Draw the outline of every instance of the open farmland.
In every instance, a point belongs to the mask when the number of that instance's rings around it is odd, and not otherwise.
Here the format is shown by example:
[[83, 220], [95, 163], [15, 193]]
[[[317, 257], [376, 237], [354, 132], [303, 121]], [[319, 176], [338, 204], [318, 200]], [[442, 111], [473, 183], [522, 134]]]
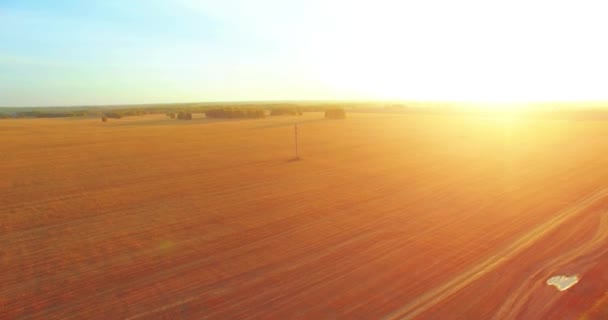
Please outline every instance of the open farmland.
[[[396, 318], [415, 319], [563, 319], [606, 319], [608, 311], [608, 122], [401, 114], [349, 114], [346, 120], [324, 120], [322, 113], [307, 113], [300, 117], [279, 117], [251, 120], [207, 120], [178, 121], [155, 115], [102, 122], [97, 119], [0, 120], [0, 319], [270, 319]], [[580, 282], [563, 293], [545, 283], [550, 276], [579, 275]], [[293, 122], [299, 122], [300, 161], [293, 161]]]

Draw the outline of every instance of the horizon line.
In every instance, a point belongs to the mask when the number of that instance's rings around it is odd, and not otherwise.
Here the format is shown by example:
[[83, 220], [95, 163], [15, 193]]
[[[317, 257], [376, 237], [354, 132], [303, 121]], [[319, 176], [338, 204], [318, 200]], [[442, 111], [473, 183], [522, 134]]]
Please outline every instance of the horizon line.
[[267, 103], [271, 104], [286, 103], [340, 103], [363, 104], [384, 103], [403, 104], [407, 103], [424, 104], [436, 104], [440, 103], [444, 104], [487, 105], [535, 105], [558, 104], [564, 104], [568, 105], [575, 104], [608, 104], [608, 99], [602, 100], [548, 100], [526, 101], [499, 101], [463, 100], [453, 99], [455, 100], [438, 99], [434, 100], [430, 99], [413, 99], [409, 100], [401, 99], [298, 99], [294, 100], [290, 99], [284, 100], [263, 100], [217, 100], [197, 101], [175, 102], [155, 102], [133, 103], [88, 104], [49, 105], [0, 106], [0, 108], [84, 108], [130, 106], [135, 107], [139, 106], [162, 105], [212, 104], [262, 104]]

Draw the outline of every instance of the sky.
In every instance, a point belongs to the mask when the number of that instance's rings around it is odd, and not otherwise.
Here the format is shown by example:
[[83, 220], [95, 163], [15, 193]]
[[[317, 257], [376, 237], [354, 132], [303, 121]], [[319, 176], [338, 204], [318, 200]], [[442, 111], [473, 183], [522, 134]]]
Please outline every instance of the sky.
[[438, 1], [375, 0], [371, 1], [323, 0], [130, 0], [81, 1], [77, 0], [0, 0], [0, 106], [34, 106], [216, 101], [291, 100], [354, 100], [513, 101], [545, 101], [608, 100], [608, 21], [605, 17], [608, 7], [603, 1], [517, 0], [503, 1], [479, 0]]

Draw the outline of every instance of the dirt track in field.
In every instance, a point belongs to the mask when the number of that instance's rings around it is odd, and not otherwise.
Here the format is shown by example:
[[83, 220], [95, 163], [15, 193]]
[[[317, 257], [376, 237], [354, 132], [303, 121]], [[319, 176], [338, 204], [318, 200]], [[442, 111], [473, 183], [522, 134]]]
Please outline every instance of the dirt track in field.
[[[487, 259], [440, 286], [415, 299], [410, 303], [389, 316], [388, 319], [413, 319], [424, 312], [478, 280], [484, 275], [494, 271], [506, 262], [515, 258], [524, 250], [538, 243], [544, 236], [558, 228], [571, 229], [572, 225], [565, 225], [569, 220], [587, 210], [598, 201], [602, 200], [608, 196], [608, 189], [603, 189], [564, 211], [559, 213], [552, 219], [528, 232], [502, 250], [495, 253]], [[518, 290], [510, 292], [507, 301], [501, 303], [501, 309], [494, 316], [499, 319], [512, 318], [517, 318], [517, 306], [527, 303], [540, 287], [546, 285], [542, 280], [529, 278], [509, 280], [520, 283]], [[558, 256], [541, 268], [554, 268], [573, 258], [582, 257], [595, 261], [598, 257], [590, 259], [589, 254], [600, 249], [600, 253], [608, 252], [606, 238], [608, 234], [602, 217], [597, 236], [566, 254], [559, 252], [564, 249], [556, 246]], [[535, 306], [535, 310], [548, 307], [545, 300], [544, 305]], [[555, 243], [545, 244], [545, 250], [550, 245]], [[562, 246], [566, 247], [570, 244], [565, 242]], [[549, 273], [546, 278], [548, 278], [553, 274]], [[532, 280], [537, 280], [531, 285]], [[568, 229], [562, 233], [568, 233]]]
[[[510, 245], [476, 266], [439, 287], [432, 290], [396, 312], [389, 318], [412, 319], [426, 312], [425, 317], [437, 317], [444, 313], [443, 318], [455, 314], [451, 304], [462, 304], [475, 295], [483, 294], [483, 286], [491, 285], [497, 287], [501, 285], [510, 289], [502, 294], [491, 298], [486, 296], [485, 309], [493, 302], [494, 308], [482, 317], [498, 319], [545, 319], [549, 310], [556, 316], [551, 318], [563, 318], [564, 313], [574, 316], [572, 308], [581, 308], [580, 302], [575, 306], [566, 304], [567, 308], [563, 307], [564, 300], [569, 300], [563, 294], [547, 286], [545, 280], [555, 275], [579, 276], [599, 261], [602, 256], [608, 254], [608, 189], [603, 189], [557, 215], [556, 217], [532, 230]], [[495, 280], [481, 279], [490, 272]], [[591, 277], [585, 277], [583, 281], [596, 281]], [[476, 281], [480, 282], [470, 288], [466, 288]], [[537, 270], [530, 275], [526, 270]], [[593, 237], [589, 239], [585, 237], [594, 233]], [[441, 306], [446, 300], [450, 300], [445, 306]], [[506, 277], [510, 272], [514, 276]], [[598, 284], [601, 293], [602, 284]], [[521, 279], [515, 277], [519, 274]]]
[[[0, 120], [0, 319], [85, 319], [403, 318], [432, 319], [527, 318], [601, 319], [607, 314], [608, 264], [608, 230], [608, 127], [600, 121], [523, 120], [457, 116], [352, 114], [344, 121], [325, 120], [313, 113], [300, 117], [281, 117], [246, 121], [169, 120], [159, 116], [134, 117], [103, 123], [87, 119]], [[562, 293], [545, 283], [548, 277], [561, 274], [579, 274], [580, 282]], [[301, 161], [293, 161], [293, 123], [299, 121]]]

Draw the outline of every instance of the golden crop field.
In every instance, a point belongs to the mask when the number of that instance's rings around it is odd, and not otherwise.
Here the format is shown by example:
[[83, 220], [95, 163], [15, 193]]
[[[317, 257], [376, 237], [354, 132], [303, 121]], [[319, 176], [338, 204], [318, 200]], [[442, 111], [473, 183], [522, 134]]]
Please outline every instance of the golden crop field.
[[[97, 119], [23, 119], [0, 120], [0, 319], [380, 319], [607, 319], [608, 307], [608, 122], [446, 115], [349, 113], [346, 120], [324, 120], [321, 113], [305, 113], [302, 117], [284, 116], [253, 120], [208, 120], [176, 121], [157, 114], [102, 122]], [[554, 275], [577, 275], [580, 281], [565, 292], [545, 283]], [[294, 122], [298, 122], [300, 160], [294, 160]]]

